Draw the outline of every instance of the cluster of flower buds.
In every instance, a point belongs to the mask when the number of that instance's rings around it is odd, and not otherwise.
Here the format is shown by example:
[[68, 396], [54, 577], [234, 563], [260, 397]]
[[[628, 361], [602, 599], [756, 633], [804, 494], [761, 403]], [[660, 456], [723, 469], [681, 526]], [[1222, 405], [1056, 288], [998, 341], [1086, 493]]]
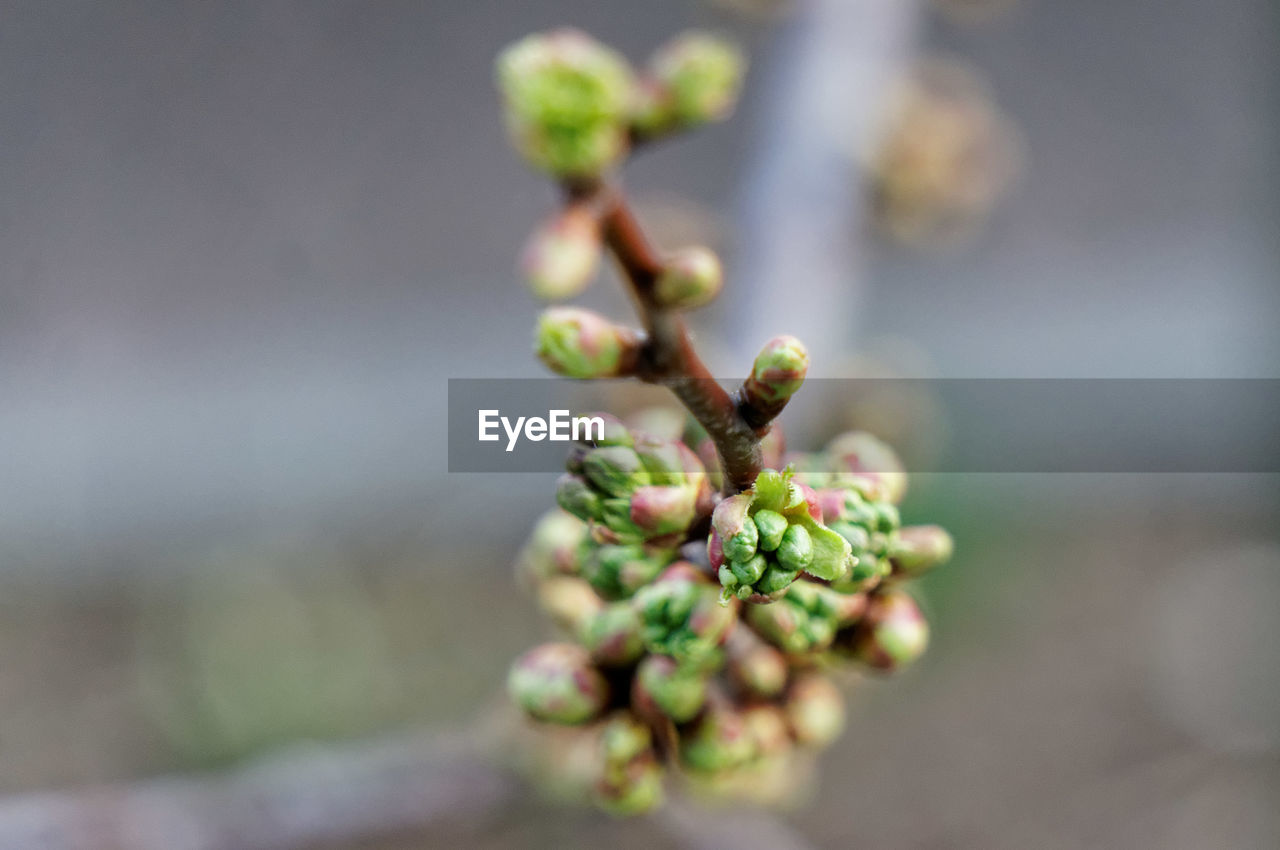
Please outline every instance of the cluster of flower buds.
[[[902, 497], [901, 465], [886, 446], [863, 434], [843, 435], [820, 454], [794, 456], [805, 472], [764, 470], [748, 491], [719, 499], [712, 513], [705, 560], [692, 548], [713, 499], [698, 464], [699, 494], [677, 524], [635, 522], [633, 500], [647, 487], [684, 487], [693, 454], [681, 441], [658, 441], [609, 417], [603, 440], [573, 450], [559, 495], [563, 507], [540, 520], [519, 560], [520, 573], [535, 585], [541, 606], [569, 640], [535, 647], [515, 662], [508, 682], [513, 699], [531, 718], [578, 728], [591, 739], [593, 767], [584, 793], [612, 814], [634, 814], [659, 804], [671, 770], [693, 788], [768, 803], [791, 799], [816, 751], [835, 741], [846, 723], [842, 694], [824, 671], [844, 661], [885, 673], [916, 660], [928, 643], [928, 627], [915, 600], [899, 586], [949, 558], [951, 538], [936, 525], [899, 528], [897, 507], [889, 497]], [[610, 500], [626, 500], [627, 509], [602, 507]]]
[[[634, 144], [730, 117], [736, 104], [747, 63], [738, 48], [715, 36], [690, 30], [658, 49], [645, 69], [637, 73], [620, 54], [578, 30], [562, 29], [528, 36], [505, 49], [497, 62], [497, 81], [504, 100], [507, 127], [514, 147], [535, 167], [565, 181], [581, 184], [598, 178], [620, 164]], [[602, 252], [600, 222], [591, 203], [571, 203], [534, 229], [521, 256], [521, 268], [532, 292], [542, 299], [564, 299], [580, 294], [596, 276]], [[709, 302], [720, 290], [722, 275], [719, 259], [708, 248], [693, 246], [671, 254], [655, 287], [655, 298], [665, 306], [688, 310]], [[577, 377], [601, 377], [559, 370]]]
[[557, 485], [557, 503], [565, 510], [589, 524], [593, 539], [602, 544], [645, 544], [651, 548], [683, 544], [687, 530], [699, 516], [705, 516], [711, 509], [713, 494], [703, 463], [683, 442], [663, 440], [628, 430], [620, 421], [602, 414], [595, 414], [607, 422], [603, 438], [578, 446], [568, 459], [567, 472]]

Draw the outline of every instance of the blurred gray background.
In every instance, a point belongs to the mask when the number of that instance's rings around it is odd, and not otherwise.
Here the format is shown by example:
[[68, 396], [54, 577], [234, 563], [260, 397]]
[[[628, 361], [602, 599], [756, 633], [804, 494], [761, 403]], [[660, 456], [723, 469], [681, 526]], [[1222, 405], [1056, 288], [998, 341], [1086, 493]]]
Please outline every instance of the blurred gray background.
[[[815, 0], [766, 18], [694, 1], [250, 2], [0, 2], [0, 653], [0, 790], [13, 793], [226, 761], [280, 742], [463, 719], [498, 688], [508, 659], [543, 629], [510, 580], [509, 557], [550, 498], [546, 476], [451, 476], [446, 473], [444, 395], [447, 378], [541, 376], [529, 348], [535, 305], [512, 270], [521, 242], [556, 196], [507, 149], [490, 77], [493, 55], [522, 33], [571, 22], [638, 59], [681, 27], [705, 24], [737, 35], [753, 55], [745, 100], [735, 120], [647, 153], [625, 171], [656, 231], [688, 221], [713, 231], [731, 267], [729, 300], [696, 318], [717, 372], [732, 377], [765, 335], [794, 330], [786, 306], [754, 312], [749, 335], [729, 330], [744, 309], [792, 291], [825, 306], [814, 343], [830, 376], [861, 350], [909, 351], [908, 362], [941, 377], [1280, 377], [1279, 33], [1271, 0], [1091, 0], [1067, 4], [1028, 0], [969, 25], [929, 4]], [[1275, 476], [972, 476], [923, 477], [906, 505], [906, 518], [952, 525], [961, 549], [954, 565], [926, 583], [937, 641], [924, 665], [900, 682], [868, 684], [844, 741], [829, 754], [816, 805], [794, 819], [818, 846], [1276, 846], [1280, 779], [1280, 537]], [[1020, 128], [1027, 159], [1013, 191], [976, 238], [960, 248], [913, 250], [869, 236], [852, 148], [875, 117], [887, 81], [935, 50], [959, 57], [987, 77], [995, 100]], [[281, 599], [358, 600], [358, 615], [336, 615], [336, 637], [293, 647], [330, 678], [335, 716], [370, 692], [382, 702], [347, 723], [264, 708], [231, 732], [171, 720], [189, 659], [153, 656], [193, 598], [192, 579], [262, 574]], [[452, 837], [473, 847], [598, 840], [651, 845], [651, 829], [530, 803], [502, 823]], [[789, 239], [779, 215], [798, 209], [823, 237]], [[606, 282], [587, 301], [626, 315]], [[373, 685], [347, 672], [386, 668]], [[347, 658], [352, 630], [369, 638]]]

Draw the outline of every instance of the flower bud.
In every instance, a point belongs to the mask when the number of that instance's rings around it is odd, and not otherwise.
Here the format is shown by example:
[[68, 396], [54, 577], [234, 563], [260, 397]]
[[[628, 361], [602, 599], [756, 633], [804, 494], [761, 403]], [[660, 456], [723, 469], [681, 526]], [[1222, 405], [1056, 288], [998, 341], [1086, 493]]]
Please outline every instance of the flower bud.
[[596, 216], [584, 205], [571, 205], [539, 227], [527, 242], [521, 258], [521, 268], [534, 295], [540, 298], [553, 300], [572, 297], [579, 294], [590, 284], [598, 269], [602, 252], [600, 228]]
[[603, 762], [598, 780], [593, 790], [593, 798], [598, 805], [610, 813], [618, 815], [633, 815], [649, 810], [661, 802], [662, 797], [661, 770], [652, 747], [652, 735], [648, 727], [629, 712], [617, 712], [609, 718], [600, 733], [600, 757]]
[[788, 719], [784, 711], [777, 706], [766, 704], [753, 704], [742, 709], [742, 715], [748, 734], [755, 743], [756, 748], [760, 755], [766, 758], [783, 754], [791, 748], [792, 742]]
[[681, 249], [668, 258], [655, 283], [654, 295], [658, 303], [665, 307], [686, 310], [705, 305], [715, 298], [723, 285], [723, 270], [719, 259], [710, 249], [698, 246]]
[[633, 703], [646, 710], [654, 710], [677, 723], [683, 723], [693, 718], [705, 703], [708, 689], [708, 679], [706, 674], [700, 671], [681, 666], [672, 658], [662, 655], [649, 655], [643, 659], [637, 669], [633, 684]]
[[713, 663], [718, 655], [718, 648], [735, 620], [736, 612], [719, 604], [714, 586], [684, 578], [656, 582], [639, 590], [634, 599], [643, 621], [643, 634], [647, 650], [654, 653], [671, 656], [679, 662], [696, 666]]
[[786, 529], [776, 553], [779, 564], [788, 571], [800, 571], [806, 569], [813, 561], [813, 546], [812, 541], [806, 529], [799, 525], [791, 525]]
[[949, 560], [953, 552], [954, 545], [950, 534], [944, 529], [934, 524], [901, 528], [890, 554], [894, 578], [904, 579], [917, 577], [942, 564]]
[[826, 453], [837, 471], [837, 479], [841, 486], [847, 486], [855, 479], [864, 479], [873, 484], [877, 491], [872, 497], [884, 499], [895, 504], [900, 503], [907, 489], [907, 476], [901, 461], [889, 445], [870, 434], [863, 432], [848, 432], [837, 437], [829, 444]]
[[697, 495], [696, 488], [680, 486], [645, 486], [639, 488], [632, 494], [629, 506], [629, 520], [649, 538], [685, 531], [694, 520]]
[[576, 575], [580, 568], [580, 548], [587, 535], [587, 527], [580, 518], [555, 508], [541, 517], [519, 555], [517, 561], [517, 570], [522, 575], [536, 580], [555, 575]]
[[712, 516], [712, 525], [719, 537], [721, 549], [726, 560], [731, 561], [746, 561], [756, 554], [758, 540], [758, 530], [747, 512], [753, 502], [750, 494], [742, 493], [722, 500], [717, 506]]
[[631, 605], [624, 601], [602, 606], [584, 621], [581, 630], [582, 643], [587, 648], [595, 662], [604, 666], [622, 666], [632, 663], [642, 655], [644, 650], [640, 619]]
[[599, 520], [602, 509], [600, 496], [591, 488], [583, 478], [572, 474], [564, 474], [557, 480], [556, 499], [558, 506], [581, 521]]
[[783, 335], [775, 338], [768, 342], [754, 361], [752, 372], [743, 387], [743, 398], [751, 405], [764, 408], [777, 407], [787, 402], [803, 384], [809, 364], [808, 351], [796, 337]]
[[649, 477], [639, 457], [633, 449], [622, 446], [609, 446], [593, 450], [586, 455], [582, 462], [584, 473], [589, 482], [597, 489], [610, 496], [620, 497], [629, 495], [636, 488], [649, 483]]
[[589, 431], [594, 439], [588, 440], [580, 439], [580, 443], [585, 446], [595, 447], [614, 446], [633, 446], [633, 438], [627, 426], [619, 419], [611, 414], [599, 411], [585, 414], [586, 418], [599, 418], [603, 423], [603, 430], [599, 437], [595, 438], [596, 431]]
[[539, 584], [537, 593], [539, 606], [558, 626], [571, 633], [577, 634], [582, 627], [603, 608], [603, 604], [595, 592], [587, 582], [579, 578], [567, 576], [553, 576], [544, 580]]
[[680, 756], [685, 765], [693, 771], [710, 772], [728, 770], [744, 765], [757, 754], [757, 744], [750, 734], [741, 714], [728, 706], [709, 707], [690, 725], [680, 731]]
[[600, 378], [618, 376], [629, 368], [637, 348], [636, 336], [632, 331], [613, 324], [603, 317], [589, 311], [570, 307], [555, 307], [543, 312], [536, 327], [535, 352], [547, 367], [561, 375], [576, 378]]
[[669, 550], [653, 549], [637, 544], [604, 544], [595, 546], [588, 550], [582, 564], [582, 575], [601, 596], [609, 600], [629, 599], [638, 589], [649, 584], [673, 558]]
[[835, 601], [837, 594], [829, 588], [806, 581], [793, 581], [785, 596], [772, 604], [747, 606], [745, 614], [747, 621], [760, 636], [786, 653], [800, 655], [821, 651], [832, 644], [838, 625], [839, 606]]
[[760, 509], [753, 518], [758, 531], [758, 548], [763, 551], [772, 552], [779, 547], [789, 526], [785, 517], [778, 513], [767, 509]]
[[871, 595], [866, 613], [851, 635], [851, 648], [854, 656], [871, 667], [885, 671], [895, 670], [910, 663], [920, 656], [927, 647], [929, 635], [928, 625], [913, 598], [902, 590], [888, 590]]
[[825, 747], [838, 738], [844, 727], [845, 716], [844, 699], [840, 692], [829, 679], [819, 673], [809, 673], [797, 679], [788, 690], [783, 706], [795, 741], [804, 746]]
[[497, 61], [497, 79], [504, 98], [508, 130], [514, 144], [532, 165], [560, 177], [581, 177], [597, 175], [618, 161], [627, 149], [626, 121], [632, 98], [633, 79], [629, 66], [619, 54], [578, 31], [565, 29], [526, 37], [504, 50]]
[[651, 76], [669, 93], [672, 117], [675, 124], [689, 126], [726, 119], [735, 107], [747, 64], [740, 50], [730, 43], [705, 33], [688, 31], [673, 38], [656, 52], [650, 63]]
[[576, 645], [561, 643], [550, 643], [533, 648], [516, 660], [508, 677], [508, 689], [513, 701], [535, 719], [568, 725], [580, 724], [594, 719], [606, 705], [609, 689], [604, 678], [591, 664], [586, 650]]
[[739, 628], [734, 630], [727, 645], [727, 671], [731, 680], [741, 690], [752, 696], [769, 698], [780, 694], [786, 683], [788, 670], [786, 659], [777, 649], [762, 642], [746, 629]]

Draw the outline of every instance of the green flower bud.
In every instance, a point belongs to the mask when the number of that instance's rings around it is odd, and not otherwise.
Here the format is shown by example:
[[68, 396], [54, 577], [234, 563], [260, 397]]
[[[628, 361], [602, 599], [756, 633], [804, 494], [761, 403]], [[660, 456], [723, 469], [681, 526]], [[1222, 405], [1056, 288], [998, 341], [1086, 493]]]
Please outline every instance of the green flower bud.
[[565, 511], [584, 522], [599, 519], [602, 512], [601, 497], [593, 490], [583, 478], [569, 473], [561, 476], [557, 483], [556, 498], [557, 504]]
[[767, 408], [782, 405], [798, 391], [804, 381], [809, 364], [808, 352], [802, 342], [791, 336], [779, 336], [769, 341], [754, 361], [752, 372], [743, 387], [743, 396], [751, 405]]
[[638, 667], [633, 682], [633, 701], [638, 707], [651, 708], [677, 723], [683, 723], [693, 718], [706, 702], [708, 688], [708, 679], [706, 673], [679, 665], [674, 659], [663, 655], [650, 655], [645, 657]]
[[649, 477], [639, 457], [633, 449], [621, 446], [609, 446], [592, 450], [584, 458], [582, 463], [585, 476], [594, 487], [606, 494], [617, 497], [627, 496], [637, 488], [649, 484]]
[[593, 617], [602, 609], [603, 604], [589, 584], [580, 578], [565, 576], [553, 576], [542, 581], [537, 590], [539, 606], [559, 627], [575, 635]]
[[498, 58], [497, 77], [506, 108], [507, 124], [513, 143], [532, 165], [560, 177], [583, 177], [597, 175], [617, 162], [627, 150], [626, 121], [631, 104], [633, 80], [629, 66], [621, 56], [582, 33], [572, 30], [559, 30], [551, 33], [531, 35], [508, 47]]
[[835, 637], [839, 622], [840, 607], [836, 601], [837, 594], [829, 588], [806, 581], [793, 581], [784, 597], [772, 604], [748, 606], [745, 613], [748, 622], [762, 638], [785, 652], [800, 655], [818, 652], [830, 646]]
[[758, 553], [746, 562], [730, 561], [730, 569], [739, 583], [746, 585], [752, 585], [760, 579], [766, 569], [767, 563], [763, 555]]
[[744, 765], [757, 755], [757, 743], [749, 733], [741, 714], [726, 706], [709, 707], [691, 724], [680, 731], [680, 755], [683, 762], [689, 769], [702, 772], [714, 772], [733, 769]]
[[600, 228], [596, 216], [587, 208], [581, 205], [572, 205], [550, 219], [536, 230], [527, 243], [521, 257], [521, 268], [534, 295], [546, 299], [562, 299], [578, 295], [590, 284], [598, 269], [602, 252]]
[[786, 529], [776, 553], [779, 564], [788, 571], [800, 571], [809, 567], [813, 559], [813, 545], [809, 534], [805, 528], [799, 525], [791, 525]]
[[617, 376], [628, 368], [637, 348], [636, 336], [632, 331], [615, 325], [597, 314], [577, 308], [557, 307], [543, 311], [538, 323], [535, 340], [535, 352], [547, 367], [558, 374], [575, 378], [600, 378]]
[[913, 598], [902, 590], [889, 590], [875, 593], [871, 597], [865, 614], [850, 636], [850, 648], [854, 657], [874, 668], [885, 671], [892, 671], [911, 663], [921, 655], [927, 647], [929, 635], [928, 625]]
[[702, 306], [714, 299], [723, 286], [723, 271], [719, 259], [710, 249], [698, 246], [681, 249], [668, 258], [655, 283], [654, 296], [658, 303], [665, 307], [686, 310]]
[[756, 590], [762, 595], [771, 596], [787, 589], [798, 577], [799, 571], [786, 569], [777, 565], [772, 565], [767, 568], [756, 586]]
[[811, 673], [798, 678], [788, 690], [784, 703], [784, 708], [791, 731], [798, 744], [814, 747], [825, 747], [838, 738], [844, 727], [845, 711], [843, 696], [829, 679], [817, 673]]
[[759, 532], [758, 549], [771, 553], [779, 547], [788, 528], [788, 523], [785, 517], [773, 511], [761, 508], [752, 518]]
[[533, 648], [517, 659], [508, 677], [508, 690], [513, 701], [532, 717], [539, 720], [568, 725], [575, 725], [587, 722], [599, 715], [608, 700], [608, 686], [602, 675], [591, 665], [589, 656], [583, 648], [572, 644], [552, 643]]
[[731, 114], [736, 103], [746, 68], [746, 63], [741, 51], [728, 42], [705, 33], [690, 31], [676, 36], [657, 51], [650, 63], [651, 75], [669, 94], [673, 123], [686, 126], [725, 119]]
[[619, 419], [611, 414], [597, 411], [585, 415], [589, 418], [600, 418], [604, 423], [603, 433], [599, 438], [588, 441], [581, 441], [583, 445], [594, 447], [617, 446], [633, 446], [633, 438], [627, 426]]
[[627, 712], [617, 712], [609, 718], [600, 734], [600, 753], [603, 764], [599, 778], [593, 790], [595, 803], [609, 812], [618, 815], [633, 815], [649, 810], [662, 801], [661, 769], [654, 754], [650, 729], [635, 716]]
[[949, 533], [944, 528], [934, 525], [910, 526], [902, 529], [894, 542], [890, 555], [894, 577], [902, 579], [917, 577], [948, 561], [953, 553], [954, 543]]
[[634, 601], [643, 621], [643, 634], [647, 650], [654, 653], [671, 656], [679, 662], [696, 666], [713, 663], [718, 655], [718, 648], [734, 621], [736, 611], [718, 604], [716, 590], [710, 585], [681, 577], [654, 583], [637, 591]]
[[654, 549], [637, 544], [603, 544], [590, 547], [582, 562], [582, 575], [600, 595], [609, 600], [629, 599], [637, 590], [653, 581], [657, 576], [673, 559], [673, 554], [670, 550]]
[[580, 548], [587, 535], [587, 527], [581, 519], [560, 509], [556, 509], [543, 514], [517, 558], [517, 570], [523, 576], [536, 580], [555, 575], [576, 575], [580, 569]]
[[595, 662], [604, 666], [622, 666], [633, 662], [643, 654], [644, 648], [639, 617], [631, 605], [625, 602], [618, 602], [601, 607], [584, 621], [581, 631], [582, 642]]

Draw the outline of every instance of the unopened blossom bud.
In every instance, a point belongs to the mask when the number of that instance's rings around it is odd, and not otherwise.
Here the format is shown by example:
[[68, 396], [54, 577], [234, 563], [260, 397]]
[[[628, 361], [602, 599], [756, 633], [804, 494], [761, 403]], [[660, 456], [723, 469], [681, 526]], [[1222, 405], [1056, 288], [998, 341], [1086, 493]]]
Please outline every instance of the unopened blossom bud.
[[661, 768], [653, 751], [651, 730], [638, 717], [628, 712], [617, 712], [608, 718], [600, 734], [600, 757], [602, 764], [599, 778], [593, 790], [593, 799], [608, 812], [619, 815], [634, 815], [651, 809], [662, 800]]
[[949, 533], [944, 529], [934, 524], [901, 528], [890, 554], [894, 578], [914, 578], [948, 561], [953, 553], [954, 543]]
[[581, 519], [562, 510], [556, 509], [545, 513], [538, 521], [517, 560], [517, 568], [520, 574], [534, 580], [554, 575], [576, 575], [580, 568], [580, 547], [587, 535], [587, 527]]
[[740, 713], [726, 705], [709, 705], [695, 721], [680, 731], [680, 755], [683, 762], [689, 769], [701, 772], [713, 772], [727, 770], [742, 766], [758, 754], [757, 743], [750, 733]]
[[806, 529], [799, 525], [792, 525], [787, 528], [777, 549], [777, 558], [780, 565], [790, 571], [800, 571], [805, 569], [812, 563], [813, 555], [813, 546], [812, 541]]
[[687, 529], [695, 517], [698, 491], [695, 487], [679, 486], [645, 486], [634, 490], [629, 503], [629, 520], [649, 538], [670, 534]]
[[608, 696], [608, 687], [604, 678], [592, 665], [586, 650], [573, 644], [551, 643], [533, 648], [516, 660], [508, 676], [508, 689], [513, 701], [535, 719], [568, 725], [580, 724], [596, 718], [605, 706]]
[[820, 651], [831, 645], [838, 628], [840, 607], [836, 601], [837, 594], [829, 588], [806, 581], [795, 581], [780, 600], [771, 604], [747, 606], [745, 616], [757, 633], [770, 643], [787, 653], [801, 655]]
[[583, 445], [592, 447], [615, 446], [633, 446], [633, 437], [628, 428], [619, 418], [608, 413], [597, 411], [585, 414], [586, 419], [599, 419], [604, 424], [602, 429], [585, 429], [578, 441]]
[[751, 374], [743, 385], [743, 397], [747, 403], [760, 408], [775, 408], [783, 404], [793, 396], [803, 384], [809, 364], [808, 352], [804, 345], [795, 337], [783, 335], [770, 340], [755, 359]]
[[722, 500], [717, 506], [712, 517], [712, 525], [720, 540], [720, 547], [726, 560], [731, 561], [746, 561], [756, 554], [758, 543], [758, 529], [748, 513], [752, 503], [751, 495], [743, 493]]
[[638, 544], [604, 544], [590, 547], [582, 561], [582, 575], [601, 596], [609, 600], [629, 599], [637, 590], [651, 582], [674, 557], [669, 550], [651, 548]]
[[658, 303], [665, 307], [686, 310], [702, 306], [714, 299], [723, 285], [723, 271], [719, 258], [709, 249], [699, 245], [678, 250], [666, 260], [654, 286], [654, 296]]
[[713, 663], [717, 656], [719, 647], [735, 619], [736, 612], [719, 604], [715, 588], [711, 585], [682, 578], [656, 582], [639, 590], [633, 599], [644, 624], [643, 632], [646, 648], [653, 653], [671, 656], [679, 662], [696, 666]]
[[561, 476], [557, 483], [556, 500], [559, 507], [581, 521], [599, 520], [602, 508], [600, 495], [579, 475], [566, 474]]
[[640, 657], [644, 650], [639, 616], [628, 602], [617, 602], [600, 607], [584, 620], [580, 632], [582, 642], [598, 665], [614, 667], [630, 664]]
[[617, 162], [627, 150], [627, 118], [632, 100], [633, 79], [629, 66], [620, 55], [579, 31], [566, 29], [527, 37], [506, 48], [497, 61], [497, 79], [504, 98], [508, 130], [514, 144], [531, 164], [556, 176], [581, 177], [597, 175]]
[[827, 677], [817, 673], [808, 673], [798, 678], [788, 690], [784, 702], [784, 707], [791, 730], [797, 743], [805, 746], [825, 747], [835, 740], [843, 730], [845, 719], [844, 699], [841, 693]]
[[781, 692], [787, 680], [787, 660], [777, 649], [760, 641], [748, 629], [736, 628], [731, 635], [727, 647], [727, 671], [731, 680], [739, 689], [752, 696], [767, 698], [775, 696]]
[[741, 712], [748, 734], [753, 740], [759, 754], [766, 758], [783, 754], [790, 750], [792, 742], [790, 727], [787, 716], [783, 709], [775, 705], [767, 704], [754, 704], [743, 708]]
[[687, 667], [683, 667], [672, 658], [664, 655], [650, 655], [645, 657], [638, 667], [633, 682], [633, 702], [639, 708], [646, 711], [655, 711], [678, 723], [683, 723], [693, 718], [706, 702], [708, 688], [708, 679], [706, 673]]
[[621, 446], [609, 446], [593, 450], [586, 455], [582, 462], [584, 473], [587, 479], [595, 488], [608, 496], [627, 496], [638, 487], [648, 484], [650, 479], [639, 457], [632, 448]]
[[837, 437], [830, 443], [826, 451], [837, 472], [836, 477], [843, 487], [855, 479], [864, 479], [873, 483], [878, 491], [872, 495], [894, 504], [900, 503], [907, 489], [907, 476], [901, 460], [888, 444], [865, 432], [848, 432]]
[[535, 337], [535, 352], [547, 367], [558, 374], [575, 378], [601, 378], [618, 376], [628, 368], [637, 348], [637, 340], [634, 332], [614, 324], [598, 314], [583, 309], [568, 307], [556, 307], [545, 310], [539, 319]]
[[893, 671], [909, 664], [919, 657], [927, 647], [929, 635], [928, 624], [914, 599], [904, 591], [894, 589], [875, 593], [870, 598], [867, 611], [852, 633], [850, 647], [854, 656], [871, 667], [885, 671]]
[[575, 635], [603, 608], [604, 604], [589, 584], [582, 579], [569, 576], [552, 576], [539, 583], [537, 590], [539, 606], [559, 627]]
[[753, 519], [758, 531], [758, 546], [761, 551], [771, 552], [777, 549], [782, 542], [789, 525], [786, 518], [782, 515], [771, 510], [761, 509], [754, 515]]
[[590, 283], [597, 273], [602, 252], [600, 226], [594, 213], [587, 206], [574, 204], [568, 207], [548, 220], [534, 232], [525, 246], [521, 259], [521, 268], [532, 292], [536, 297], [553, 300], [572, 297], [581, 293]]
[[746, 62], [740, 50], [729, 42], [705, 33], [688, 31], [673, 38], [656, 52], [650, 63], [650, 74], [669, 94], [674, 124], [689, 126], [726, 119], [735, 107], [746, 68]]

